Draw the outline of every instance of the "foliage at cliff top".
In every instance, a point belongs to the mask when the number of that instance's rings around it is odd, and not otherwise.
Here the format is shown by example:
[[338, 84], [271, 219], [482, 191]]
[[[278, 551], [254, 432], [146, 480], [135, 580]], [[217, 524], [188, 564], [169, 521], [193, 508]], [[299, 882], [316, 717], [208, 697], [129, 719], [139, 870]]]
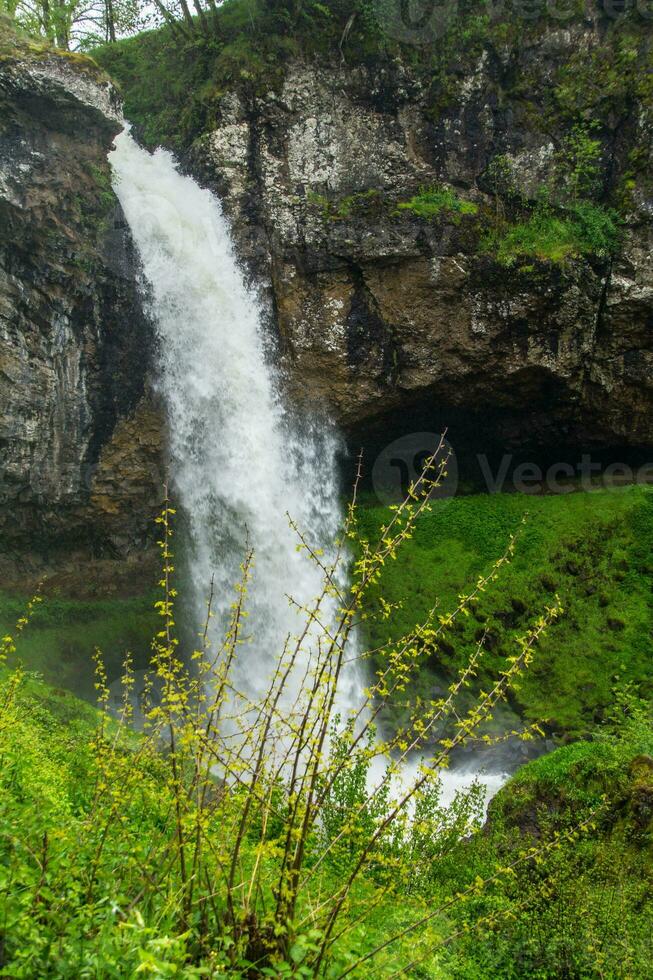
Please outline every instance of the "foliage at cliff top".
[[[151, 146], [161, 142], [179, 149], [213, 125], [222, 95], [231, 88], [262, 94], [281, 85], [290, 58], [322, 58], [332, 64], [365, 64], [392, 73], [402, 64], [415, 70], [424, 88], [426, 105], [435, 121], [458, 100], [484, 51], [493, 59], [512, 56], [517, 70], [505, 76], [506, 95], [532, 111], [532, 124], [537, 127], [539, 119], [547, 131], [561, 127], [564, 131], [597, 123], [600, 131], [609, 132], [616, 116], [629, 116], [636, 100], [652, 103], [653, 84], [646, 68], [650, 55], [651, 23], [633, 11], [610, 20], [597, 3], [591, 13], [601, 23], [600, 42], [588, 53], [578, 50], [551, 66], [527, 55], [553, 25], [545, 11], [540, 17], [510, 9], [491, 17], [483, 0], [468, 0], [455, 6], [455, 13], [431, 33], [421, 32], [418, 44], [414, 35], [397, 29], [398, 6], [361, 0], [352, 6], [338, 0], [291, 2], [284, 0], [226, 0], [210, 18], [211, 30], [175, 31], [172, 25], [97, 49], [96, 57], [123, 86], [127, 114]], [[566, 27], [586, 22], [583, 10], [569, 11]], [[521, 66], [515, 55], [526, 53]]]
[[[486, 5], [476, 0], [457, 5], [455, 17], [445, 19], [433, 33], [420, 35], [420, 42], [392, 21], [393, 4], [287, 3], [276, 0], [227, 0], [205, 24], [179, 29], [169, 23], [161, 29], [97, 49], [95, 55], [123, 88], [126, 114], [147, 146], [163, 144], [183, 153], [194, 139], [220, 123], [224, 95], [237, 90], [247, 103], [281, 89], [291, 60], [305, 60], [340, 72], [344, 66], [369, 68], [381, 101], [402, 103], [407, 78], [426, 125], [424, 131], [435, 148], [443, 135], [437, 129], [466, 111], [469, 83], [485, 64], [488, 103], [512, 107], [518, 121], [513, 149], [510, 132], [497, 136], [496, 153], [463, 178], [442, 164], [442, 185], [420, 188], [408, 186], [402, 199], [386, 200], [379, 187], [358, 188], [335, 200], [325, 197], [322, 188], [308, 189], [308, 203], [320, 209], [326, 222], [355, 221], [364, 214], [379, 223], [397, 216], [464, 224], [467, 243], [506, 266], [539, 261], [561, 264], [586, 256], [606, 260], [618, 250], [620, 220], [633, 212], [633, 191], [646, 185], [648, 155], [644, 140], [645, 129], [634, 124], [653, 104], [650, 23], [632, 10], [610, 21], [599, 8], [591, 10], [596, 24], [571, 11], [566, 27], [589, 32], [582, 43], [569, 42], [569, 51], [549, 54], [546, 39], [553, 29], [549, 16], [521, 18], [518, 10], [489, 16]], [[550, 153], [541, 166], [537, 185], [525, 187], [518, 153], [549, 141]]]

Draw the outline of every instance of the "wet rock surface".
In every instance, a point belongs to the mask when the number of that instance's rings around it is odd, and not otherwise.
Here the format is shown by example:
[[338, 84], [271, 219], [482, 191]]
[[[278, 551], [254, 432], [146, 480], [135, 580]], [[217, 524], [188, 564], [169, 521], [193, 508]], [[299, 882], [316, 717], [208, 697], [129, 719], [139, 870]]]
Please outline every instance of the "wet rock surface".
[[39, 575], [65, 560], [75, 565], [95, 559], [122, 559], [149, 540], [152, 517], [160, 498], [162, 430], [161, 414], [147, 385], [153, 349], [153, 332], [143, 312], [137, 288], [135, 255], [110, 186], [107, 152], [121, 125], [118, 100], [111, 84], [87, 58], [60, 55], [16, 39], [11, 49], [4, 34], [0, 71], [0, 413], [0, 567], [4, 586]]

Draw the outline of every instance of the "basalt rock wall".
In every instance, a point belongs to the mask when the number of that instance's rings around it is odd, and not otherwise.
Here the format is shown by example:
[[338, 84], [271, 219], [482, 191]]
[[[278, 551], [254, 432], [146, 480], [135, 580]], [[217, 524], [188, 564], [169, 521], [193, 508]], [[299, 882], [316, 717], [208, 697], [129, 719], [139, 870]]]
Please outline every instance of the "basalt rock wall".
[[0, 568], [4, 586], [18, 586], [54, 569], [68, 577], [72, 591], [87, 592], [116, 574], [117, 562], [132, 561], [136, 578], [151, 535], [152, 520], [161, 496], [162, 423], [160, 410], [149, 388], [149, 369], [153, 354], [153, 331], [143, 311], [137, 285], [137, 262], [111, 186], [107, 153], [122, 124], [118, 99], [111, 83], [88, 58], [60, 54], [17, 37], [4, 19], [0, 25]]
[[[558, 450], [639, 449], [653, 446], [653, 199], [650, 173], [652, 124], [650, 24], [640, 19], [622, 25], [589, 3], [586, 15], [567, 24], [546, 16], [537, 23], [485, 25], [479, 37], [457, 48], [436, 75], [414, 67], [406, 56], [350, 65], [345, 58], [295, 59], [286, 67], [283, 83], [263, 93], [238, 84], [220, 98], [214, 125], [195, 140], [188, 153], [189, 167], [223, 197], [242, 256], [268, 288], [267, 305], [276, 324], [291, 389], [300, 400], [323, 403], [356, 444], [410, 429], [423, 430], [449, 423], [458, 442], [556, 454]], [[592, 220], [608, 212], [616, 220], [619, 244], [611, 249], [562, 247], [559, 253], [506, 255], [500, 243], [544, 200], [558, 217], [590, 202]], [[408, 205], [422, 190], [438, 190], [446, 206], [423, 213]]]

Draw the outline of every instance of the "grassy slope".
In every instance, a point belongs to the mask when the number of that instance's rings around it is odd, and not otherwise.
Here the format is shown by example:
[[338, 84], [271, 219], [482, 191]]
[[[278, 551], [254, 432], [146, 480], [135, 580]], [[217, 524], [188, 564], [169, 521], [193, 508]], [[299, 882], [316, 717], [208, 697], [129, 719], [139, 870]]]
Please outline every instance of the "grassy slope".
[[[81, 697], [95, 700], [93, 654], [97, 646], [103, 653], [110, 683], [120, 675], [126, 651], [133, 653], [137, 669], [147, 664], [151, 640], [157, 625], [157, 617], [153, 607], [154, 597], [96, 601], [78, 601], [49, 598], [35, 610], [32, 622], [21, 638], [19, 650], [20, 659], [27, 669], [41, 673], [47, 683], [72, 691]], [[0, 634], [13, 633], [14, 625], [25, 609], [26, 599], [0, 593]]]
[[[437, 662], [431, 662], [420, 678], [421, 690], [431, 690], [438, 674], [448, 674], [467, 657], [481, 633], [487, 629], [490, 648], [484, 662], [493, 673], [512, 649], [511, 639], [536, 618], [557, 591], [566, 613], [542, 642], [534, 664], [519, 689], [517, 705], [528, 720], [546, 720], [552, 731], [577, 736], [589, 732], [602, 717], [617, 679], [641, 682], [645, 693], [651, 694], [650, 648], [653, 619], [653, 496], [648, 488], [632, 487], [556, 496], [497, 495], [460, 497], [433, 507], [395, 561], [386, 567], [380, 588], [388, 601], [403, 602], [390, 623], [371, 622], [367, 638], [372, 648], [405, 632], [438, 601], [443, 612], [455, 607], [457, 595], [467, 589], [498, 558], [527, 511], [527, 521], [520, 534], [514, 560], [482, 598], [473, 614], [446, 636]], [[362, 529], [371, 539], [388, 515], [386, 508], [370, 505], [361, 510]]]
[[[452, 948], [449, 970], [459, 980], [538, 978], [624, 978], [648, 975], [653, 949], [650, 926], [653, 888], [653, 735], [650, 710], [625, 697], [613, 710], [610, 727], [593, 741], [566, 746], [522, 768], [492, 802], [485, 832], [472, 839], [458, 856], [459, 887], [505, 863], [507, 858], [584, 824], [586, 829], [538, 859], [521, 865], [514, 876], [504, 877], [454, 914], [474, 930]], [[449, 888], [456, 879], [456, 868], [445, 872]]]

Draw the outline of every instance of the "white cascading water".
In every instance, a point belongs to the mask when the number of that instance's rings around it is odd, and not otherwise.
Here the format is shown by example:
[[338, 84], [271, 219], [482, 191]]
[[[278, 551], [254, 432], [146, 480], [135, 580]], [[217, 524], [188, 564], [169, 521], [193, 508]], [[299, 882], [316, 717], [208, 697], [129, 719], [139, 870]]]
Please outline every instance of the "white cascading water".
[[[298, 632], [298, 614], [285, 598], [289, 593], [302, 605], [319, 593], [322, 575], [304, 552], [297, 552], [297, 537], [288, 524], [288, 513], [316, 547], [330, 548], [341, 524], [336, 465], [337, 439], [327, 423], [305, 425], [300, 429], [283, 406], [278, 378], [266, 355], [260, 308], [255, 296], [246, 286], [235, 256], [226, 219], [215, 196], [178, 172], [173, 156], [165, 151], [145, 152], [125, 130], [118, 138], [110, 159], [115, 176], [115, 187], [140, 255], [160, 342], [160, 384], [169, 414], [171, 469], [175, 490], [190, 523], [192, 582], [200, 617], [214, 577], [216, 620], [223, 627], [232, 602], [247, 539], [255, 554], [255, 569], [248, 596], [250, 645], [241, 659], [237, 684], [251, 698], [263, 693], [287, 635]], [[356, 708], [363, 678], [351, 669], [339, 694], [341, 710]], [[444, 773], [443, 799], [449, 801], [456, 789], [470, 784], [473, 774], [465, 776]]]
[[[140, 255], [160, 341], [160, 384], [169, 415], [171, 468], [174, 488], [190, 524], [191, 573], [199, 623], [213, 577], [216, 622], [224, 627], [248, 542], [255, 555], [254, 573], [247, 597], [249, 646], [235, 664], [237, 687], [251, 698], [263, 693], [287, 634], [297, 634], [301, 620], [286, 595], [305, 605], [320, 592], [321, 572], [304, 552], [297, 552], [298, 538], [288, 523], [288, 514], [314, 546], [335, 540], [341, 521], [335, 459], [338, 444], [332, 429], [307, 423], [302, 432], [286, 412], [278, 389], [278, 380], [266, 357], [259, 304], [245, 284], [234, 254], [227, 223], [215, 196], [178, 172], [172, 155], [162, 150], [149, 155], [126, 131], [116, 139], [116, 150], [110, 155], [118, 195]], [[348, 693], [342, 692], [344, 710], [349, 706]]]

